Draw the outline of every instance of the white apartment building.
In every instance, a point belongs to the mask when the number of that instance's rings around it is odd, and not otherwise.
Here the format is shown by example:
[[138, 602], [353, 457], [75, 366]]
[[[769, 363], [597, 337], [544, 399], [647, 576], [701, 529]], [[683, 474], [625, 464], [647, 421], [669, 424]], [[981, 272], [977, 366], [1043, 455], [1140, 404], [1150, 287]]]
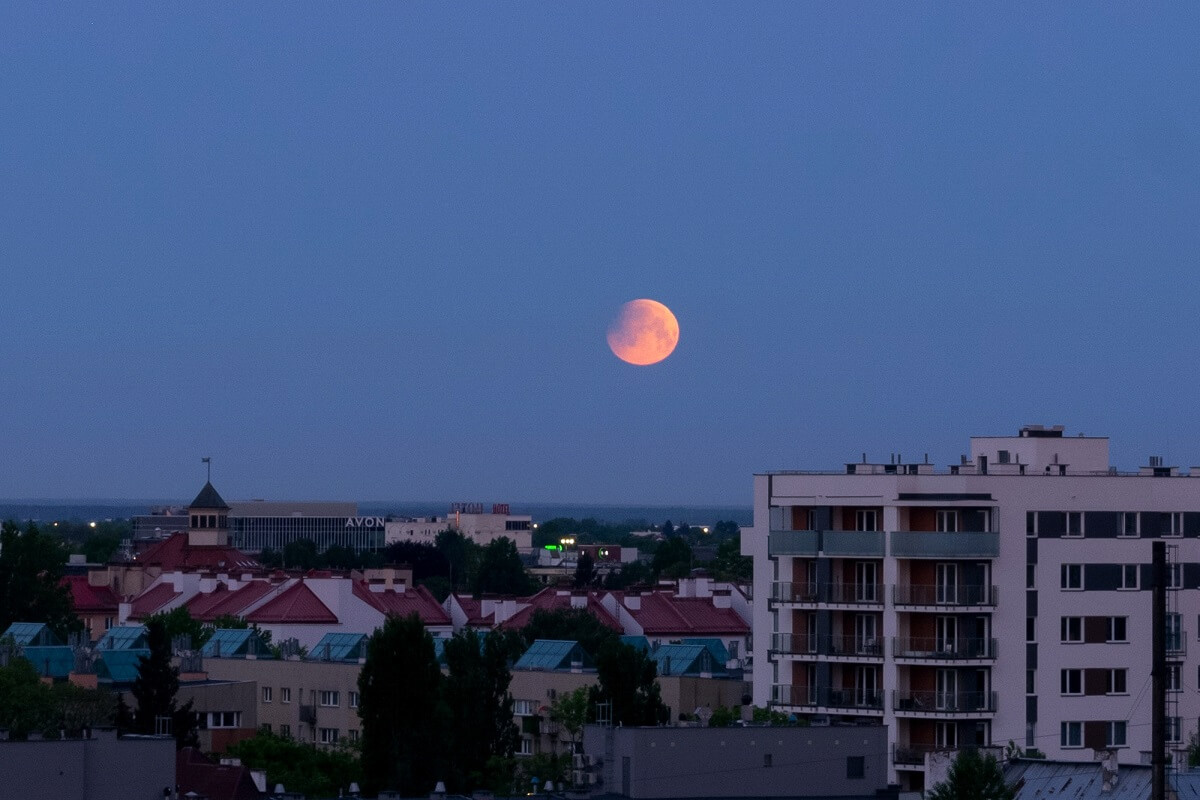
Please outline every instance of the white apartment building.
[[1016, 436], [971, 438], [970, 456], [944, 470], [894, 457], [890, 463], [849, 463], [838, 472], [774, 472], [754, 476], [754, 529], [743, 530], [742, 551], [754, 559], [754, 598], [753, 617], [754, 701], [824, 724], [887, 724], [892, 778], [908, 789], [923, 790], [929, 753], [974, 744], [1036, 748], [1052, 759], [1092, 760], [1094, 750], [1115, 750], [1120, 763], [1140, 763], [1151, 738], [1151, 547], [1156, 539], [1166, 540], [1171, 588], [1168, 594], [1168, 747], [1180, 755], [1200, 713], [1198, 645], [1188, 648], [1187, 618], [1200, 628], [1200, 466], [1184, 475], [1159, 459], [1131, 474], [1109, 467], [1107, 437], [1065, 437], [1062, 427], [1028, 426]]
[[479, 545], [485, 546], [502, 537], [509, 538], [520, 551], [529, 551], [532, 546], [532, 516], [512, 514], [507, 503], [492, 504], [489, 512], [481, 503], [454, 503], [447, 516], [400, 518], [390, 518], [385, 522], [384, 545], [400, 542], [409, 542], [419, 544], [435, 544], [437, 533], [450, 529], [456, 530]]

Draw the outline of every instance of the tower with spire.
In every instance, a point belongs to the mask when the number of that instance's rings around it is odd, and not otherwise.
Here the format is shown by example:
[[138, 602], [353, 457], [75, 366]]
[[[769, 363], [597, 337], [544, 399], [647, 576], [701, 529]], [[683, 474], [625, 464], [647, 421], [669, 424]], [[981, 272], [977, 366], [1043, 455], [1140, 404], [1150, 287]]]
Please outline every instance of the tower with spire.
[[230, 508], [210, 482], [206, 482], [204, 487], [189, 506], [188, 545], [193, 546], [229, 546], [228, 515]]

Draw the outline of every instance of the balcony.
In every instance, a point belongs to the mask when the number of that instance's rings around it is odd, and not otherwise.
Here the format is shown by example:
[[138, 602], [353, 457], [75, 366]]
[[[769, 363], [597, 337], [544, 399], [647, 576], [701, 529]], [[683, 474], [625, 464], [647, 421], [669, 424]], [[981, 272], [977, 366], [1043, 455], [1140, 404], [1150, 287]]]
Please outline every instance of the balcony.
[[949, 715], [990, 714], [996, 711], [997, 696], [996, 692], [951, 692], [896, 690], [893, 694], [893, 708], [899, 715], [912, 716], [930, 715], [934, 716]]
[[884, 593], [880, 584], [848, 583], [775, 582], [773, 586], [771, 600], [777, 603], [808, 605], [832, 604], [882, 606]]
[[883, 644], [879, 639], [854, 636], [817, 637], [803, 634], [775, 633], [772, 637], [772, 651], [780, 654], [835, 658], [844, 660], [883, 659]]
[[299, 716], [300, 722], [312, 725], [315, 725], [317, 721], [317, 717], [316, 706], [311, 704], [307, 705], [299, 705]]
[[888, 534], [890, 555], [899, 558], [995, 558], [999, 556], [999, 534], [995, 532], [943, 532], [893, 531]]
[[874, 714], [883, 712], [882, 692], [870, 690], [842, 689], [837, 690], [826, 687], [807, 687], [784, 684], [772, 686], [772, 701], [775, 705], [811, 709], [829, 709], [837, 711], [856, 711]]
[[899, 766], [915, 766], [924, 767], [926, 754], [946, 749], [927, 744], [912, 744], [898, 743], [893, 746], [893, 764]]
[[768, 534], [768, 553], [770, 557], [783, 556], [812, 556], [823, 555], [831, 557], [871, 557], [882, 558], [886, 553], [884, 532], [874, 531], [802, 530], [798, 531], [776, 530]]
[[997, 587], [993, 585], [951, 585], [901, 584], [893, 587], [893, 603], [899, 609], [906, 607], [932, 607], [936, 608], [955, 607], [995, 607], [997, 599]]
[[996, 658], [996, 638], [967, 638], [947, 639], [931, 637], [894, 637], [893, 642], [893, 657], [898, 660], [964, 661], [975, 660], [992, 660]]

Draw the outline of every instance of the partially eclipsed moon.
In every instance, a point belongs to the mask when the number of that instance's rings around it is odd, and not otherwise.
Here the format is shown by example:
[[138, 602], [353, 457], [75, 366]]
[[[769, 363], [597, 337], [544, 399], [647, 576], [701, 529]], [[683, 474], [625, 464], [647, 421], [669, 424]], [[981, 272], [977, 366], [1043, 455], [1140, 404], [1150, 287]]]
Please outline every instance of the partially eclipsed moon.
[[648, 299], [637, 299], [624, 304], [609, 328], [607, 334], [607, 341], [614, 355], [628, 363], [641, 366], [654, 364], [668, 357], [674, 351], [679, 339], [679, 328], [677, 320], [671, 311], [664, 304]]

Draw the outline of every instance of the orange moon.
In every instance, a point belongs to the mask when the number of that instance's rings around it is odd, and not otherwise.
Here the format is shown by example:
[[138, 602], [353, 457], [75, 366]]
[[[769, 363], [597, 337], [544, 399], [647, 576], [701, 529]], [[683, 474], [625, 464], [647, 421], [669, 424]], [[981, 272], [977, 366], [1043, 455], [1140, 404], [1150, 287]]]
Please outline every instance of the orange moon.
[[642, 366], [658, 363], [668, 357], [676, 348], [679, 338], [679, 327], [677, 319], [667, 306], [651, 299], [637, 299], [624, 304], [607, 331], [607, 341], [610, 348], [617, 357], [630, 364]]

